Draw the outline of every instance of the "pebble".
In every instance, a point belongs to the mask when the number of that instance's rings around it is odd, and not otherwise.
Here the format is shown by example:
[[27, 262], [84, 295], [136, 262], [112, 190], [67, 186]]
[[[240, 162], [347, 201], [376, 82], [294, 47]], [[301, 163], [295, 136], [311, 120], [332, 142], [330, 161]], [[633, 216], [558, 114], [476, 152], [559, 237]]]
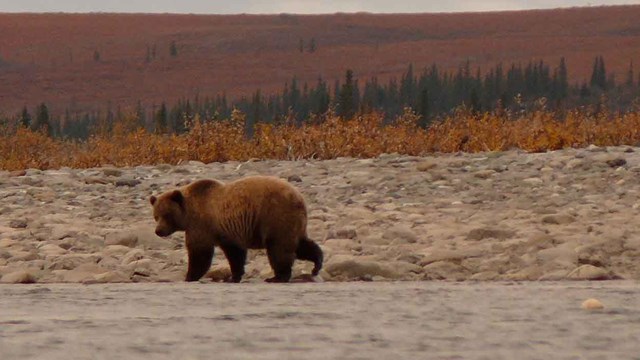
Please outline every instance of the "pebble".
[[302, 182], [302, 178], [298, 175], [290, 175], [287, 177], [287, 181], [290, 182], [294, 183], [298, 183]]
[[487, 179], [489, 178], [497, 172], [494, 170], [488, 169], [490, 170], [481, 170], [474, 173], [474, 177], [481, 179]]
[[140, 180], [134, 179], [119, 179], [114, 182], [115, 186], [120, 187], [125, 186], [130, 187], [134, 187], [140, 184], [141, 182]]
[[369, 280], [374, 276], [379, 276], [388, 279], [394, 279], [399, 278], [399, 274], [392, 269], [376, 261], [355, 259], [354, 259], [337, 262], [330, 262], [326, 267], [325, 271], [329, 273], [334, 278], [338, 278], [364, 280]]
[[500, 240], [504, 240], [510, 238], [512, 238], [515, 234], [515, 232], [510, 230], [497, 229], [493, 228], [477, 228], [470, 231], [467, 235], [467, 239], [477, 241], [483, 240], [489, 238]]
[[419, 162], [416, 166], [416, 169], [421, 172], [425, 172], [435, 168], [436, 166], [437, 168], [437, 163], [430, 161], [421, 161], [423, 162]]
[[27, 172], [26, 170], [14, 170], [16, 171], [11, 171], [9, 174], [10, 177], [19, 177], [24, 176], [28, 173]]
[[392, 240], [394, 244], [407, 243], [412, 244], [418, 242], [418, 237], [414, 231], [409, 227], [405, 225], [397, 224], [389, 228], [384, 231], [382, 237], [383, 239]]
[[23, 229], [27, 227], [27, 223], [26, 220], [11, 220], [9, 223], [9, 227], [16, 229]]
[[0, 283], [21, 284], [25, 284], [36, 283], [37, 281], [36, 277], [32, 273], [25, 271], [16, 271], [11, 273], [6, 274], [0, 278]]
[[344, 227], [346, 228], [342, 228], [335, 230], [330, 230], [325, 238], [326, 239], [356, 239], [357, 237], [357, 232], [355, 228], [356, 227]]
[[544, 182], [541, 178], [533, 177], [532, 178], [528, 178], [523, 180], [523, 182], [529, 185], [536, 186], [542, 185]]
[[555, 214], [551, 215], [543, 216], [542, 221], [544, 224], [563, 225], [569, 224], [575, 222], [575, 218], [573, 216], [564, 214]]
[[104, 168], [102, 171], [105, 176], [118, 177], [122, 176], [123, 172], [122, 170], [115, 168]]
[[616, 159], [607, 160], [606, 163], [611, 167], [615, 168], [623, 166], [627, 164], [627, 162], [625, 159], [621, 158], [614, 158]]
[[609, 280], [617, 277], [611, 274], [610, 272], [600, 267], [595, 266], [590, 264], [582, 265], [575, 269], [567, 275], [567, 279], [572, 280]]
[[133, 247], [137, 244], [138, 240], [137, 236], [135, 234], [127, 233], [111, 233], [106, 235], [104, 243], [106, 245], [120, 245], [128, 247]]
[[604, 305], [599, 300], [592, 298], [585, 300], [581, 305], [582, 308], [586, 310], [599, 310], [604, 308]]

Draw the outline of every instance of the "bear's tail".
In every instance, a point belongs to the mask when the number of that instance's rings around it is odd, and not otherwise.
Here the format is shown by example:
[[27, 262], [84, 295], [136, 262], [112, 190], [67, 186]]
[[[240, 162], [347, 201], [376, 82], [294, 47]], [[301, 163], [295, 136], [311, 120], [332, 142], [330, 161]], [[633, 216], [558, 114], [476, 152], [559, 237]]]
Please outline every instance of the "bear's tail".
[[312, 271], [312, 275], [317, 276], [322, 267], [323, 261], [323, 253], [319, 245], [307, 237], [300, 238], [296, 252], [297, 259], [310, 261], [314, 263], [314, 267]]

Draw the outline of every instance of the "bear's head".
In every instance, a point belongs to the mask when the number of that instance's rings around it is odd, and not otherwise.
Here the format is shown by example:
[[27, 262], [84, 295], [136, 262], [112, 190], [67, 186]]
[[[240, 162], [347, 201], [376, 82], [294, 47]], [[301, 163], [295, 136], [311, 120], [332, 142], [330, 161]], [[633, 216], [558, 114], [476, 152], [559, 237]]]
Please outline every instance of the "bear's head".
[[180, 190], [174, 190], [162, 194], [157, 197], [153, 196], [150, 197], [150, 202], [153, 207], [153, 215], [156, 222], [156, 228], [155, 233], [162, 238], [170, 235], [177, 231], [184, 231], [186, 228], [186, 221], [185, 200], [184, 196]]

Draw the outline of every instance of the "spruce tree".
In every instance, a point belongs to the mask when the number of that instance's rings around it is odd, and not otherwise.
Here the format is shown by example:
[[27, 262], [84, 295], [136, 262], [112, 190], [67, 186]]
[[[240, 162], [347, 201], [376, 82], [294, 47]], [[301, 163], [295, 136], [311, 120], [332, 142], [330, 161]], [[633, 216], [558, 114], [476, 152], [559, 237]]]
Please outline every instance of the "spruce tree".
[[360, 100], [360, 89], [357, 78], [354, 82], [352, 100], [353, 98], [353, 109], [354, 113], [360, 111], [360, 105], [361, 107]]
[[403, 74], [400, 85], [400, 100], [402, 106], [411, 106], [413, 103], [415, 88], [415, 82], [413, 70], [413, 66], [414, 65], [410, 64], [405, 74]]
[[569, 90], [568, 75], [565, 59], [563, 56], [560, 61], [558, 72], [558, 96], [560, 99], [564, 99], [568, 97]]
[[310, 99], [309, 97], [310, 104], [309, 108], [312, 113], [319, 115], [326, 113], [328, 109], [330, 98], [326, 83], [321, 79], [323, 78], [318, 78], [316, 87], [310, 90]]
[[178, 55], [177, 45], [176, 45], [175, 41], [172, 41], [170, 45], [170, 53], [171, 57], [177, 57]]
[[425, 86], [420, 92], [420, 96], [418, 112], [421, 117], [420, 125], [425, 128], [429, 121], [429, 113], [430, 109], [429, 102], [429, 94], [428, 90]]
[[244, 125], [244, 130], [245, 136], [249, 139], [253, 137], [254, 132], [256, 124], [262, 121], [263, 117], [263, 99], [259, 88], [252, 96], [251, 102], [247, 109]]
[[[254, 123], [258, 123], [262, 121], [263, 119], [262, 115], [263, 113], [263, 102], [260, 89], [259, 88], [253, 96], [252, 101], [252, 122]], [[249, 130], [254, 130], [252, 129], [246, 129]]]
[[590, 85], [591, 87], [595, 87], [596, 86], [598, 81], [599, 61], [599, 57], [596, 57], [594, 60], [593, 69], [592, 67], [592, 72], [590, 80]]
[[68, 134], [67, 129], [70, 124], [72, 120], [71, 114], [68, 108], [65, 108], [65, 113], [63, 121], [61, 124], [60, 129], [60, 133], [62, 137], [64, 137], [68, 136]]
[[289, 105], [294, 112], [298, 111], [300, 107], [299, 103], [301, 98], [301, 93], [298, 84], [297, 78], [294, 76], [291, 83], [291, 86], [289, 94]]
[[494, 90], [492, 96], [496, 97], [504, 91], [504, 79], [502, 63], [501, 63], [497, 65], [495, 73]]
[[606, 90], [606, 81], [607, 83], [605, 64], [602, 56], [598, 56], [595, 58], [590, 83], [591, 88], [598, 88], [601, 90]]
[[50, 118], [48, 109], [45, 103], [41, 103], [36, 110], [36, 120], [34, 126], [34, 130], [44, 131], [51, 137], [53, 130], [50, 123]]
[[160, 108], [158, 111], [155, 116], [155, 133], [158, 134], [166, 134], [168, 131], [168, 115], [166, 105], [163, 101]]
[[136, 127], [140, 128], [144, 128], [146, 125], [146, 120], [145, 111], [143, 106], [140, 100], [138, 100], [136, 107], [135, 115], [136, 117]]
[[303, 86], [303, 89], [299, 106], [299, 122], [308, 119], [309, 115], [310, 107], [310, 102], [311, 96], [309, 92], [309, 88], [307, 82], [305, 82]]
[[309, 46], [309, 51], [310, 53], [314, 53], [316, 50], [316, 43], [315, 38], [311, 38]]
[[601, 85], [602, 90], [606, 90], [607, 86], [607, 77], [605, 65], [604, 60], [602, 56], [600, 56], [599, 69], [598, 74], [599, 72], [599, 82]]
[[341, 86], [339, 80], [340, 79], [336, 79], [334, 83], [333, 92], [333, 100], [334, 104], [333, 105], [337, 107], [337, 103], [339, 100], [340, 96], [340, 92]]
[[345, 78], [345, 82], [342, 86], [339, 97], [338, 106], [338, 115], [346, 119], [352, 119], [355, 113], [354, 102], [354, 90], [353, 71], [349, 69], [346, 71]]
[[471, 90], [470, 97], [470, 105], [471, 111], [475, 114], [479, 113], [480, 112], [482, 108], [479, 95], [476, 89], [475, 88]]
[[28, 111], [26, 106], [24, 106], [20, 115], [20, 124], [22, 127], [29, 128], [31, 127], [32, 120], [31, 116]]
[[634, 77], [633, 62], [631, 61], [629, 65], [629, 68], [627, 73], [627, 77], [625, 85], [630, 89], [634, 87]]
[[60, 137], [61, 135], [61, 122], [60, 117], [56, 117], [51, 119], [50, 126], [49, 136], [54, 137]]

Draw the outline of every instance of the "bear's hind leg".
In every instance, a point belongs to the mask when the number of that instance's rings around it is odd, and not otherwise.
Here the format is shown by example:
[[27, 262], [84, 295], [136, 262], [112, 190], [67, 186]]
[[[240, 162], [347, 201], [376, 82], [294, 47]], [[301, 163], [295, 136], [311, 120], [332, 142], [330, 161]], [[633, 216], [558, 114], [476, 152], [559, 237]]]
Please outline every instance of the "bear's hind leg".
[[267, 282], [289, 282], [292, 274], [292, 267], [295, 260], [295, 253], [287, 251], [287, 249], [279, 248], [277, 244], [272, 241], [267, 241], [267, 254], [271, 267], [274, 272], [274, 277], [264, 280]]
[[188, 269], [186, 277], [186, 281], [198, 281], [201, 277], [205, 275], [209, 269], [211, 265], [214, 252], [214, 246], [210, 246], [192, 247], [187, 246], [188, 254]]
[[244, 275], [244, 269], [246, 261], [247, 254], [247, 250], [240, 247], [234, 244], [227, 244], [223, 245], [220, 245], [229, 263], [232, 275], [231, 280], [232, 282], [239, 283]]
[[319, 245], [310, 239], [306, 237], [299, 240], [298, 246], [296, 250], [296, 255], [297, 259], [303, 260], [310, 261], [314, 263], [314, 267], [312, 271], [312, 275], [317, 276], [322, 267], [323, 261], [323, 253]]

